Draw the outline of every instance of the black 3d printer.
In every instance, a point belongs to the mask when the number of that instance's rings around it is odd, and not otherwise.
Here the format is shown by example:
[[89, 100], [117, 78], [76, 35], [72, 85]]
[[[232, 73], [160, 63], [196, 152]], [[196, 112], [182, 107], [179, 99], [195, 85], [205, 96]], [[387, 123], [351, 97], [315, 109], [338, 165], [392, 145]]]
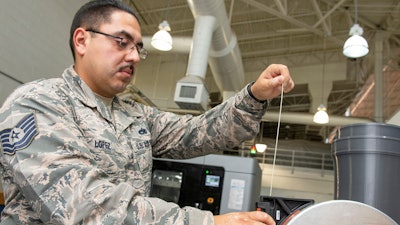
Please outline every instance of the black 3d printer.
[[256, 160], [252, 158], [246, 158], [234, 156], [220, 155], [211, 154], [209, 155], [186, 160], [153, 159], [153, 171], [151, 197], [158, 197], [164, 200], [177, 203], [180, 207], [190, 206], [205, 210], [209, 210], [215, 215], [238, 211], [248, 211], [255, 210], [255, 205], [259, 198], [261, 185], [261, 170]]
[[189, 206], [211, 211], [215, 215], [233, 212], [261, 210], [270, 214], [278, 224], [283, 224], [283, 222], [293, 215], [297, 214], [300, 210], [314, 203], [314, 200], [260, 196], [261, 180], [261, 170], [257, 160], [250, 158], [246, 158], [234, 156], [220, 155], [211, 154], [206, 156], [185, 160], [157, 159], [153, 159], [153, 170], [151, 196], [160, 198], [166, 201], [177, 203], [180, 207]]

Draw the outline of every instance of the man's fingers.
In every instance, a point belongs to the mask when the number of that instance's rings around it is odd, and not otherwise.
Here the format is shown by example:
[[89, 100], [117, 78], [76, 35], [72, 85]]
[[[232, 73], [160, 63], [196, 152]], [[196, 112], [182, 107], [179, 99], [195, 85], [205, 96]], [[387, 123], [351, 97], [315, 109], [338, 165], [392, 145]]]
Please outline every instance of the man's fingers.
[[253, 211], [248, 213], [249, 217], [253, 220], [259, 221], [269, 225], [271, 225], [275, 224], [275, 222], [273, 218], [271, 216], [264, 212], [260, 211]]

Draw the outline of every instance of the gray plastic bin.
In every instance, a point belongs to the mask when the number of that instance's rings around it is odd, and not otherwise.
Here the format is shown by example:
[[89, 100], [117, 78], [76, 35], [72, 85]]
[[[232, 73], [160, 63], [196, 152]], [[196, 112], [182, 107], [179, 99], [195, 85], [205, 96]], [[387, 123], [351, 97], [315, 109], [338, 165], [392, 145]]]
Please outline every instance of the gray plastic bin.
[[400, 127], [388, 124], [374, 123], [367, 123], [363, 124], [356, 124], [342, 127], [338, 132], [336, 137], [332, 145], [332, 152], [335, 163], [335, 199], [352, 200], [364, 203], [374, 207], [385, 213], [398, 223], [400, 223]]

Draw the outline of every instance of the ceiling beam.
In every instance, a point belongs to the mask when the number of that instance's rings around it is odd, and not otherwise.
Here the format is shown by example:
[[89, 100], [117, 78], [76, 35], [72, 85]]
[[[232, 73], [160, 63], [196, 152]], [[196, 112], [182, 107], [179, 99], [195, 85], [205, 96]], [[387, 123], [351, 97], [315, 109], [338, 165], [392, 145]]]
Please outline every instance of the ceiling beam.
[[277, 5], [278, 9], [280, 10], [282, 14], [287, 15], [287, 4], [286, 0], [274, 0], [276, 5]]
[[[325, 15], [321, 16], [318, 22], [313, 25], [313, 27], [317, 27], [319, 24], [324, 22], [328, 16], [329, 16], [339, 8], [343, 3], [347, 1], [348, 0], [342, 0], [340, 1], [331, 8], [330, 9]], [[319, 9], [318, 2], [317, 4], [316, 0], [313, 0], [313, 5], [316, 5], [313, 7], [318, 7]], [[322, 13], [320, 14], [322, 15]]]
[[310, 0], [319, 19], [319, 21], [312, 27], [316, 28], [320, 24], [318, 23], [322, 23], [322, 25], [325, 31], [327, 36], [331, 36], [332, 32], [331, 33], [331, 29], [326, 22], [326, 18], [328, 17], [323, 17], [321, 10], [316, 0]]
[[[258, 9], [266, 12], [275, 16], [292, 24], [296, 26], [301, 28], [305, 28], [309, 31], [319, 36], [324, 37], [326, 36], [325, 32], [323, 32], [318, 29], [314, 28], [314, 27], [309, 25], [290, 16], [282, 14], [283, 13], [279, 12], [275, 9], [261, 3], [255, 0], [241, 0], [246, 4], [248, 4]], [[342, 44], [342, 40], [340, 40], [335, 37], [329, 36], [328, 39], [333, 42], [338, 44]]]

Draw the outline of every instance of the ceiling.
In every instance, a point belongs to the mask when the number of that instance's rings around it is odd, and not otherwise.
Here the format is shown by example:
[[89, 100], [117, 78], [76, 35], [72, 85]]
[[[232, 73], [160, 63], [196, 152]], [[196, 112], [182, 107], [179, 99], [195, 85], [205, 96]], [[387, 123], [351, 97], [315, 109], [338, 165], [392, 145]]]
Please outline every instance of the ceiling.
[[[236, 34], [245, 70], [249, 68], [263, 68], [272, 62], [281, 62], [291, 67], [332, 63], [345, 63], [347, 67], [347, 79], [333, 82], [331, 92], [328, 98], [328, 114], [342, 116], [362, 88], [369, 75], [374, 72], [374, 55], [375, 37], [378, 32], [384, 33], [383, 65], [390, 64], [395, 70], [399, 72], [400, 56], [400, 0], [358, 0], [356, 8], [354, 0], [225, 0], [225, 5], [232, 30]], [[138, 12], [141, 22], [143, 36], [151, 36], [155, 33], [160, 22], [167, 19], [171, 27], [171, 36], [191, 37], [193, 33], [194, 21], [193, 15], [186, 0], [149, 0], [143, 1], [125, 0]], [[368, 56], [361, 59], [346, 59], [342, 54], [342, 48], [351, 27], [354, 23], [358, 23], [364, 30], [364, 35], [370, 46], [370, 52]], [[291, 112], [312, 112], [311, 107], [312, 98], [307, 84], [300, 84], [291, 92], [285, 96], [283, 103], [283, 110]], [[315, 141], [322, 141], [328, 131], [316, 125], [294, 124], [283, 124], [283, 134], [289, 139], [305, 139]], [[269, 126], [263, 126], [268, 128], [263, 131], [263, 136], [274, 138], [277, 132]], [[276, 99], [272, 102], [270, 110], [279, 110], [280, 99]]]

